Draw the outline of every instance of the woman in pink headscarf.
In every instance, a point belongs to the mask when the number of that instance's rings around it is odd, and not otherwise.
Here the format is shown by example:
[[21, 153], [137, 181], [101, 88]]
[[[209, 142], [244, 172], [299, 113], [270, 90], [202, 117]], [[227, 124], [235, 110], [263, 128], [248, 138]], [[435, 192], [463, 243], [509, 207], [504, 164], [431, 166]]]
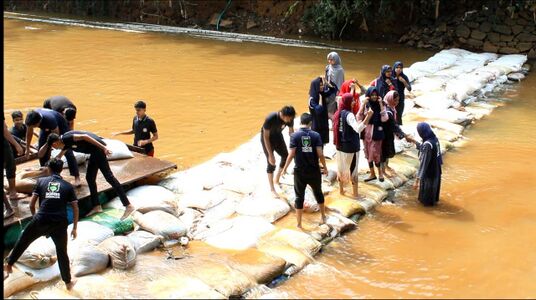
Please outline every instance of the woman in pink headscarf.
[[351, 110], [356, 101], [351, 93], [343, 94], [337, 110], [334, 115], [333, 122], [334, 143], [337, 150], [338, 177], [340, 192], [341, 196], [345, 194], [344, 190], [344, 186], [348, 181], [352, 181], [353, 191], [353, 197], [357, 198], [358, 194], [358, 162], [360, 147], [360, 141], [359, 134], [365, 127], [373, 112], [369, 110], [364, 120], [360, 122], [357, 121], [355, 116]]

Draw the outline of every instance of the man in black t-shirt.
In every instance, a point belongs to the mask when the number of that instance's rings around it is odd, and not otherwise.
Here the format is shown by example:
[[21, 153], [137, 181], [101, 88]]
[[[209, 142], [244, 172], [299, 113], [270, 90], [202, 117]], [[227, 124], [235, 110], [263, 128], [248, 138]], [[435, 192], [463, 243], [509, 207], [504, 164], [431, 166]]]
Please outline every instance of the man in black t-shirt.
[[[295, 158], [294, 179], [294, 187], [296, 196], [295, 203], [297, 222], [297, 227], [302, 228], [301, 222], [305, 192], [307, 185], [311, 186], [313, 193], [321, 211], [321, 224], [325, 223], [325, 214], [324, 197], [321, 187], [322, 180], [321, 173], [328, 174], [325, 159], [323, 153], [323, 143], [320, 134], [311, 130], [312, 118], [309, 113], [303, 113], [300, 119], [301, 125], [301, 129], [291, 135], [290, 144], [290, 153], [283, 168], [284, 174], [293, 158]], [[322, 164], [322, 170], [320, 169], [319, 160]]]
[[[279, 180], [281, 175], [282, 170], [288, 155], [287, 147], [282, 134], [283, 129], [287, 126], [289, 127], [289, 135], [294, 132], [293, 124], [295, 115], [295, 109], [291, 106], [285, 106], [278, 112], [274, 112], [268, 115], [261, 129], [261, 133], [260, 137], [263, 150], [267, 160], [267, 171], [269, 184], [271, 191], [275, 197], [279, 198], [279, 194], [276, 192], [274, 184], [279, 184]], [[273, 174], [276, 168], [275, 162], [274, 151], [280, 155], [281, 159], [278, 172], [274, 180]]]
[[[26, 143], [25, 141], [26, 139], [27, 127], [24, 123], [23, 116], [22, 112], [17, 110], [11, 113], [12, 118], [13, 122], [13, 126], [9, 130], [11, 134], [14, 138], [21, 146], [25, 147]], [[13, 145], [12, 148], [15, 155], [16, 151]], [[38, 137], [38, 135], [34, 133], [33, 132], [34, 136]], [[17, 158], [20, 155], [16, 155]], [[33, 148], [34, 147], [30, 145], [30, 147], [32, 147]]]
[[[73, 224], [73, 228], [71, 234], [74, 240], [77, 235], [77, 227], [79, 212], [77, 200], [73, 186], [62, 178], [60, 175], [63, 168], [63, 161], [53, 158], [47, 164], [51, 176], [40, 178], [38, 179], [31, 199], [30, 208], [33, 218], [28, 224], [22, 233], [10, 255], [7, 257], [7, 262], [4, 266], [4, 271], [9, 275], [12, 271], [12, 267], [32, 242], [42, 236], [50, 236], [55, 244], [58, 263], [62, 279], [70, 291], [74, 285], [75, 281], [71, 280], [70, 265], [67, 249], [68, 236], [67, 231], [68, 224], [67, 215], [67, 204], [72, 205], [74, 217]], [[39, 210], [35, 214], [35, 204], [39, 199]]]
[[136, 111], [136, 116], [134, 117], [131, 130], [126, 131], [113, 134], [113, 136], [120, 135], [127, 135], [134, 134], [134, 145], [140, 147], [144, 147], [146, 155], [153, 157], [154, 155], [154, 147], [152, 143], [158, 139], [158, 134], [156, 125], [153, 119], [146, 115], [146, 103], [140, 100], [136, 102], [134, 106]]
[[[57, 157], [61, 157], [66, 151], [73, 150], [90, 155], [86, 173], [86, 179], [90, 192], [90, 197], [94, 208], [86, 215], [89, 216], [103, 211], [99, 201], [96, 180], [98, 170], [100, 169], [105, 179], [112, 187], [118, 195], [122, 203], [125, 207], [125, 211], [121, 219], [122, 220], [129, 216], [134, 210], [133, 206], [129, 201], [123, 188], [111, 171], [106, 155], [111, 154], [111, 151], [106, 148], [106, 143], [99, 137], [93, 133], [84, 131], [70, 131], [60, 136], [54, 133], [49, 135], [46, 146], [42, 147], [51, 147], [62, 150]], [[39, 151], [47, 151], [45, 149], [41, 150]]]
[[55, 96], [49, 98], [45, 100], [43, 104], [43, 108], [47, 108], [58, 112], [64, 116], [68, 123], [70, 130], [74, 130], [74, 120], [76, 116], [77, 109], [73, 102], [64, 96], [59, 95]]

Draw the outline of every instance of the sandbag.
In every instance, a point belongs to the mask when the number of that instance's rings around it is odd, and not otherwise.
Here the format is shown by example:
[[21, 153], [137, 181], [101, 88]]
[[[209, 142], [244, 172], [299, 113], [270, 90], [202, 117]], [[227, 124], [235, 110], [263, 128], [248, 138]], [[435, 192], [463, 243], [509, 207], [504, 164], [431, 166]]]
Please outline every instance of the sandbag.
[[[97, 245], [108, 238], [114, 236], [113, 230], [105, 226], [89, 221], [79, 221], [77, 228], [77, 238], [73, 240], [70, 238], [67, 245], [69, 257], [74, 257], [81, 247], [87, 244]], [[71, 223], [68, 228], [68, 236], [71, 237], [72, 225]]]
[[214, 289], [206, 284], [198, 278], [188, 276], [183, 274], [180, 274], [173, 277], [158, 278], [147, 285], [151, 295], [158, 299], [222, 299], [226, 297], [219, 293]]
[[[303, 211], [307, 213], [313, 213], [319, 211], [320, 209], [315, 197], [310, 186], [306, 187], [303, 207]], [[283, 194], [291, 208], [295, 210], [295, 197], [296, 199], [294, 188], [293, 186], [286, 186], [282, 188]]]
[[10, 297], [12, 295], [28, 288], [32, 286], [38, 282], [38, 281], [27, 274], [20, 270], [16, 267], [14, 267], [12, 272], [9, 276], [3, 283], [3, 294], [4, 298]]
[[270, 222], [273, 222], [281, 218], [287, 214], [290, 210], [289, 205], [282, 200], [274, 198], [271, 193], [265, 192], [259, 192], [254, 194], [243, 199], [239, 204], [236, 211], [238, 214], [246, 216], [261, 217], [265, 219]]
[[[89, 157], [89, 155], [87, 154], [74, 151], [73, 151], [76, 161], [78, 165], [83, 164], [84, 164]], [[61, 159], [63, 162], [63, 169], [68, 168], [68, 163], [66, 158], [64, 154]], [[62, 151], [58, 149], [57, 149], [53, 149], [51, 152], [51, 157], [55, 157]]]
[[342, 198], [338, 198], [328, 202], [326, 206], [328, 209], [336, 212], [346, 217], [350, 217], [356, 214], [364, 214], [365, 212], [364, 208], [355, 200], [353, 200]]
[[[227, 249], [242, 250], [255, 247], [259, 238], [265, 234], [271, 231], [275, 228], [271, 223], [262, 218], [245, 216], [241, 216], [228, 220], [224, 220], [214, 225], [216, 229], [213, 234], [209, 231], [203, 241], [210, 245], [218, 248]], [[217, 228], [220, 226], [224, 228], [227, 227], [228, 229], [220, 232]], [[228, 225], [230, 221], [231, 226]]]
[[415, 98], [414, 100], [416, 104], [423, 108], [432, 109], [447, 109], [453, 106], [454, 100], [450, 99], [448, 94], [445, 92], [431, 92]]
[[158, 236], [143, 230], [139, 230], [131, 233], [127, 235], [131, 242], [137, 254], [139, 254], [151, 251], [158, 247], [162, 242], [162, 238]]
[[286, 244], [276, 243], [274, 244], [270, 243], [264, 242], [257, 245], [257, 249], [260, 251], [275, 257], [278, 257], [285, 260], [289, 265], [295, 265], [297, 268], [297, 270], [301, 270], [305, 266], [313, 261], [313, 258], [305, 254], [301, 251], [290, 246]]
[[217, 205], [208, 209], [204, 211], [204, 216], [198, 225], [198, 229], [202, 229], [214, 223], [226, 218], [230, 217], [235, 214], [236, 208], [244, 196], [241, 194], [226, 191], [225, 200]]
[[[141, 198], [137, 196], [128, 196], [129, 201], [135, 208], [135, 209], [141, 213], [146, 213], [150, 211], [157, 210], [161, 210], [174, 215], [178, 215], [179, 211], [178, 206], [178, 202], [174, 199], [167, 199], [163, 197], [156, 197], [155, 199]], [[119, 198], [120, 197], [116, 197], [102, 207], [106, 208], [112, 208], [124, 211], [125, 208]]]
[[46, 268], [40, 269], [33, 269], [19, 263], [15, 263], [15, 266], [21, 271], [27, 274], [31, 277], [38, 282], [47, 282], [55, 279], [60, 277], [60, 270], [57, 262], [52, 265]]
[[41, 269], [52, 266], [56, 261], [56, 254], [55, 245], [51, 238], [47, 238], [43, 236], [34, 241], [30, 245], [23, 253], [17, 262], [34, 269]]
[[296, 249], [297, 249], [308, 256], [312, 257], [318, 253], [322, 247], [321, 243], [317, 241], [306, 233], [299, 231], [282, 228], [268, 233], [259, 240], [259, 243], [274, 243], [285, 244]]
[[[135, 206], [139, 212], [144, 213], [154, 210], [158, 209], [162, 210], [166, 210], [170, 213], [175, 215], [177, 214], [176, 210], [177, 204], [176, 202], [177, 198], [174, 193], [160, 186], [154, 185], [143, 185], [130, 190], [126, 193], [127, 197], [133, 197], [133, 202], [135, 202]], [[175, 211], [174, 213], [171, 211]]]
[[158, 210], [157, 210], [142, 214], [137, 212], [133, 213], [134, 220], [141, 228], [154, 234], [162, 236], [165, 239], [177, 239], [186, 234], [186, 229], [184, 225], [181, 221], [174, 216], [168, 213]]
[[335, 235], [346, 232], [347, 231], [355, 228], [357, 224], [353, 221], [337, 213], [328, 213], [326, 217], [326, 224], [332, 228], [333, 229], [332, 234]]
[[215, 206], [219, 204], [225, 200], [227, 194], [218, 188], [207, 191], [201, 190], [180, 195], [179, 200], [179, 206], [182, 208], [195, 208], [203, 210], [206, 210]]
[[106, 144], [106, 148], [110, 150], [112, 154], [106, 157], [109, 161], [122, 159], [133, 158], [134, 156], [128, 148], [126, 144], [123, 142], [119, 140], [111, 139], [103, 139], [103, 140]]
[[[385, 190], [373, 185], [366, 183], [360, 183], [359, 186], [359, 194], [363, 196], [367, 199], [372, 199], [375, 203], [380, 204], [383, 200], [387, 198], [388, 194]], [[367, 209], [361, 204], [361, 200], [360, 202], [361, 206]]]
[[187, 170], [182, 172], [174, 173], [165, 178], [158, 183], [158, 187], [159, 186], [163, 187], [172, 192], [176, 194], [180, 194], [184, 193], [202, 191], [203, 189], [203, 185], [198, 179], [188, 175]]
[[97, 213], [88, 217], [81, 219], [84, 221], [90, 221], [104, 226], [113, 230], [114, 234], [117, 235], [123, 234], [132, 231], [134, 228], [134, 224], [133, 219], [129, 217], [123, 220], [120, 219], [125, 211], [113, 208], [105, 208], [102, 213]]
[[108, 265], [110, 261], [109, 255], [98, 247], [88, 243], [83, 245], [72, 259], [72, 266], [71, 271], [73, 275], [79, 277], [85, 275], [96, 273], [103, 271]]
[[202, 220], [203, 216], [204, 215], [200, 212], [196, 210], [188, 208], [184, 208], [186, 209], [183, 209], [181, 215], [179, 216], [179, 220], [183, 223], [187, 231], [187, 235], [188, 237], [192, 237], [192, 232], [196, 230], [198, 223]]
[[259, 284], [263, 284], [268, 283], [278, 276], [283, 273], [286, 263], [284, 259], [272, 256], [255, 249], [247, 249], [232, 255], [226, 262], [234, 269], [254, 279]]
[[126, 270], [134, 266], [136, 261], [136, 252], [129, 238], [124, 236], [115, 236], [107, 239], [98, 245], [99, 250], [100, 249], [109, 255], [111, 260], [111, 264], [114, 269]]
[[255, 176], [253, 174], [239, 171], [234, 171], [236, 172], [231, 172], [224, 178], [222, 188], [226, 190], [241, 194], [246, 195], [253, 193], [256, 189], [259, 182], [255, 180]]

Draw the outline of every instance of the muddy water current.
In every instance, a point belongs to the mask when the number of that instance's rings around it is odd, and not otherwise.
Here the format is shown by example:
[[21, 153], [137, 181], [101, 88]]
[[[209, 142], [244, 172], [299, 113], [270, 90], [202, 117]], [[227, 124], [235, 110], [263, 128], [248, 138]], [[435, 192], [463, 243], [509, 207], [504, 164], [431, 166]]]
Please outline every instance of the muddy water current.
[[[4, 19], [4, 114], [10, 125], [9, 111], [20, 109], [24, 112], [42, 105], [44, 98], [59, 94], [69, 96], [78, 106], [76, 128], [95, 132], [103, 136], [130, 128], [136, 99], [144, 99], [148, 104], [148, 114], [156, 120], [160, 138], [155, 144], [157, 157], [175, 162], [183, 169], [210, 159], [219, 152], [230, 151], [257, 133], [266, 114], [286, 104], [294, 104], [299, 114], [307, 109], [307, 96], [310, 80], [324, 72], [327, 50], [295, 48], [262, 44], [225, 42], [162, 34], [134, 33], [80, 28]], [[535, 114], [536, 106], [536, 78], [532, 73], [525, 81], [512, 87], [503, 95], [505, 104], [465, 132], [469, 140], [465, 146], [446, 155], [440, 205], [431, 209], [421, 207], [416, 201], [416, 193], [410, 188], [399, 189], [393, 196], [391, 203], [382, 206], [359, 222], [358, 229], [329, 244], [309, 267], [273, 290], [276, 296], [288, 298], [431, 297], [536, 297], [536, 181], [534, 155], [536, 148]], [[365, 49], [362, 53], [340, 53], [347, 78], [354, 77], [366, 84], [378, 74], [381, 65], [401, 59], [406, 65], [429, 58], [434, 53], [391, 45], [344, 43], [344, 47]], [[108, 274], [109, 278], [123, 282], [115, 294], [87, 294], [86, 297], [148, 297], [145, 291], [136, 291], [139, 278], [151, 279], [155, 270], [138, 270], [136, 276]], [[156, 262], [166, 260], [156, 254], [144, 258]], [[132, 137], [120, 137], [124, 142], [132, 142]], [[158, 270], [173, 273], [171, 267]]]

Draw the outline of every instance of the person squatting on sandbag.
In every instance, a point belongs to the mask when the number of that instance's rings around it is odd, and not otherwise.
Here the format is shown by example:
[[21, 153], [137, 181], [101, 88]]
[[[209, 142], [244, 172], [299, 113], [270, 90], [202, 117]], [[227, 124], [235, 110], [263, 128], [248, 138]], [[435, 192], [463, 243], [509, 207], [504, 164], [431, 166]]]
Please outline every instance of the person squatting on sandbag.
[[422, 122], [417, 125], [417, 131], [422, 140], [422, 144], [410, 137], [406, 137], [407, 140], [415, 143], [419, 153], [420, 164], [416, 179], [413, 187], [415, 189], [419, 188], [418, 200], [425, 206], [433, 206], [439, 201], [442, 169], [441, 165], [443, 164], [439, 141], [428, 123]]
[[[13, 125], [9, 130], [14, 139], [23, 147], [27, 146], [26, 145], [26, 139], [27, 127], [24, 123], [23, 116], [22, 112], [18, 110], [11, 113]], [[17, 157], [23, 156], [24, 154], [18, 155], [16, 150], [14, 146], [12, 146], [13, 154]], [[37, 138], [38, 134], [33, 133]], [[29, 146], [34, 149], [36, 149], [31, 145]]]
[[371, 87], [376, 87], [377, 89], [378, 96], [383, 99], [388, 92], [392, 90], [396, 90], [398, 84], [396, 79], [392, 75], [392, 70], [391, 66], [387, 65], [382, 65], [381, 72], [379, 77], [373, 80], [370, 84]]
[[393, 64], [394, 73], [394, 77], [396, 80], [396, 89], [399, 95], [399, 102], [396, 106], [396, 110], [398, 118], [397, 119], [397, 123], [402, 126], [402, 120], [404, 108], [405, 96], [405, 89], [411, 92], [412, 88], [409, 80], [407, 76], [403, 72], [403, 62], [398, 61]]
[[348, 181], [352, 181], [353, 193], [353, 197], [357, 199], [358, 193], [358, 166], [360, 146], [360, 134], [363, 130], [373, 114], [373, 110], [369, 109], [364, 120], [358, 123], [352, 109], [355, 104], [355, 99], [350, 93], [342, 94], [342, 98], [337, 111], [334, 116], [333, 124], [334, 140], [334, 144], [337, 150], [337, 159], [338, 171], [337, 176], [339, 183], [340, 195], [345, 195], [344, 186]]
[[[262, 148], [267, 159], [267, 171], [269, 184], [271, 191], [275, 197], [279, 198], [279, 195], [275, 189], [274, 183], [278, 185], [282, 172], [284, 166], [288, 156], [288, 150], [282, 134], [283, 129], [287, 126], [289, 127], [289, 136], [294, 132], [294, 120], [296, 113], [293, 106], [285, 106], [278, 112], [270, 113], [266, 118], [261, 130], [261, 136], [260, 136]], [[276, 168], [276, 163], [274, 155], [274, 150], [281, 158], [278, 172], [274, 180], [273, 174]]]
[[[3, 158], [4, 162], [5, 174], [8, 182], [9, 196], [9, 200], [14, 201], [21, 199], [25, 197], [25, 195], [16, 192], [16, 165], [12, 147], [13, 146], [17, 152], [17, 154], [21, 155], [24, 153], [24, 149], [18, 144], [9, 131], [4, 116], [4, 128], [3, 133], [4, 137], [3, 142]], [[13, 209], [5, 194], [5, 190], [2, 190], [3, 196], [4, 205], [6, 210], [4, 213], [4, 218], [11, 217], [14, 213]]]
[[358, 113], [358, 120], [363, 120], [367, 117], [365, 111], [371, 109], [373, 113], [364, 130], [364, 134], [360, 135], [363, 140], [365, 149], [364, 152], [369, 164], [370, 176], [363, 181], [367, 182], [377, 179], [374, 167], [374, 163], [378, 170], [380, 183], [384, 181], [383, 172], [380, 165], [382, 152], [382, 143], [385, 136], [382, 123], [388, 120], [387, 114], [383, 100], [378, 96], [377, 88], [372, 86], [367, 89], [366, 97]]
[[[34, 127], [40, 127], [40, 131], [38, 143], [38, 149], [40, 149], [46, 144], [48, 136], [52, 133], [63, 134], [69, 131], [69, 128], [67, 122], [63, 116], [59, 113], [50, 109], [39, 108], [29, 112], [26, 117], [25, 123], [28, 127], [26, 138], [26, 157], [29, 158], [29, 148], [32, 140]], [[75, 187], [79, 187], [81, 184], [77, 161], [72, 150], [70, 150], [65, 153], [69, 169], [71, 175], [75, 177]], [[44, 166], [50, 157], [50, 151], [38, 153], [40, 166]]]
[[[397, 122], [398, 118], [401, 116], [397, 114], [396, 108], [399, 100], [399, 95], [397, 91], [390, 91], [385, 95], [385, 100], [387, 104], [386, 109], [388, 120], [382, 123], [384, 129], [384, 133], [385, 137], [382, 143], [381, 168], [383, 173], [388, 177], [392, 177], [396, 175], [396, 171], [388, 166], [389, 159], [393, 157], [396, 153], [394, 140], [395, 136], [400, 139], [401, 139], [407, 136], [401, 129]], [[389, 173], [385, 172], [389, 170]]]
[[[327, 175], [328, 171], [323, 153], [323, 144], [319, 134], [311, 130], [312, 120], [312, 116], [307, 113], [302, 113], [300, 120], [301, 126], [300, 130], [291, 135], [290, 144], [290, 153], [283, 168], [283, 172], [285, 172], [292, 160], [295, 159], [294, 178], [294, 188], [296, 197], [295, 202], [296, 215], [298, 228], [302, 228], [301, 222], [305, 192], [307, 185], [311, 187], [316, 200], [319, 205], [321, 213], [321, 224], [324, 224], [326, 219], [325, 214], [324, 197], [321, 186], [322, 182], [322, 173]], [[319, 159], [322, 165], [322, 170], [319, 165]]]
[[338, 96], [342, 97], [345, 93], [349, 93], [353, 96], [354, 100], [353, 104], [352, 105], [352, 110], [351, 110], [354, 115], [359, 111], [360, 105], [360, 101], [359, 99], [361, 94], [365, 94], [366, 90], [364, 86], [359, 83], [357, 79], [354, 78], [343, 82], [342, 86], [339, 91]]
[[49, 98], [45, 100], [43, 104], [43, 108], [51, 109], [58, 112], [63, 115], [67, 122], [70, 130], [74, 130], [74, 120], [76, 116], [77, 109], [73, 102], [64, 96], [59, 95], [55, 96]]
[[[340, 57], [337, 52], [330, 52], [327, 56], [328, 63], [325, 68], [325, 77], [327, 82], [331, 82], [337, 90], [340, 90], [344, 81], [344, 70], [342, 66]], [[328, 96], [326, 100], [326, 105], [329, 118], [331, 118], [337, 109], [336, 95], [335, 93]]]
[[327, 110], [328, 102], [328, 97], [335, 94], [337, 92], [337, 88], [334, 84], [323, 77], [317, 77], [316, 79], [312, 80], [310, 86], [308, 103], [309, 107], [309, 111], [313, 119], [312, 124], [312, 130], [320, 134], [323, 144], [329, 143], [329, 135], [328, 108]]
[[158, 139], [158, 133], [155, 121], [146, 114], [146, 103], [140, 100], [135, 103], [134, 106], [136, 112], [136, 116], [134, 116], [131, 130], [126, 131], [113, 134], [113, 136], [120, 135], [127, 135], [134, 134], [134, 145], [139, 147], [143, 147], [147, 156], [154, 157], [154, 149], [153, 142]]
[[[97, 173], [99, 169], [108, 183], [109, 183], [118, 195], [122, 203], [126, 210], [120, 220], [124, 219], [134, 211], [134, 206], [130, 203], [122, 186], [112, 173], [106, 156], [112, 153], [106, 147], [106, 143], [99, 137], [93, 133], [85, 131], [70, 131], [60, 136], [54, 133], [49, 135], [47, 143], [43, 148], [49, 148], [60, 149], [61, 151], [56, 158], [60, 158], [63, 154], [74, 149], [78, 152], [84, 153], [90, 155], [86, 173], [86, 179], [90, 192], [90, 197], [94, 208], [86, 215], [89, 216], [103, 211], [98, 199], [98, 193], [96, 181]], [[40, 149], [40, 152], [48, 149]]]
[[[61, 174], [63, 167], [63, 161], [59, 159], [53, 158], [46, 164], [51, 175], [43, 178], [38, 178], [30, 203], [30, 210], [33, 216], [32, 220], [26, 226], [7, 259], [4, 269], [8, 277], [12, 270], [14, 264], [21, 256], [31, 243], [42, 236], [50, 236], [55, 245], [61, 277], [70, 291], [76, 282], [71, 279], [70, 268], [70, 264], [67, 249], [68, 236], [67, 229], [68, 225], [67, 214], [67, 204], [72, 205], [74, 217], [71, 235], [75, 239], [77, 235], [77, 227], [79, 211], [76, 195], [73, 186], [68, 182], [62, 179]], [[35, 204], [39, 199], [39, 209], [37, 213], [35, 211]]]

